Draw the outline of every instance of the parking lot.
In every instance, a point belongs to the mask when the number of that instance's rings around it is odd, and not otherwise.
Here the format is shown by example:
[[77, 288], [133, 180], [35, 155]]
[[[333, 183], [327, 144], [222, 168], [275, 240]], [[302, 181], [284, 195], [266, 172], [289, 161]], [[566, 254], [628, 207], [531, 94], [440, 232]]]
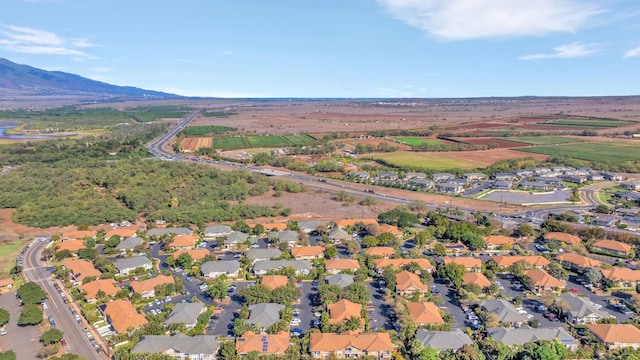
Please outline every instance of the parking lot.
[[385, 302], [382, 293], [378, 292], [379, 287], [374, 284], [374, 282], [366, 282], [367, 288], [372, 293], [371, 302], [371, 306], [373, 306], [373, 310], [368, 312], [369, 321], [370, 329], [392, 329], [392, 324], [389, 318], [389, 311], [391, 307]]

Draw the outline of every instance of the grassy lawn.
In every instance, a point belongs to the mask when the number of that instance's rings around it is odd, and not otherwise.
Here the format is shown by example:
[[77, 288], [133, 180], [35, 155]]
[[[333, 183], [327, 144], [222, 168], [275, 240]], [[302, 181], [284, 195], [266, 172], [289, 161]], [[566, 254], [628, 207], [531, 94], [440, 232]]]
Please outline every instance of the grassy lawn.
[[539, 124], [554, 126], [562, 126], [583, 127], [606, 128], [611, 128], [624, 126], [634, 124], [634, 122], [624, 121], [620, 120], [606, 119], [560, 119], [556, 120], [553, 120], [553, 122], [544, 122]]
[[297, 145], [305, 145], [316, 141], [316, 139], [306, 134], [299, 134], [295, 135], [261, 135], [253, 136], [231, 137], [219, 137], [214, 139], [214, 148], [226, 150], [248, 148], [256, 148], [263, 147], [267, 148], [286, 147]]
[[444, 145], [443, 143], [437, 140], [431, 138], [415, 137], [396, 137], [395, 140], [406, 144], [411, 146], [425, 144], [432, 146], [435, 146]]
[[0, 278], [9, 278], [9, 270], [17, 264], [15, 260], [21, 250], [26, 244], [26, 240], [8, 240], [0, 242]]
[[589, 143], [552, 146], [542, 146], [527, 148], [521, 148], [513, 149], [518, 151], [548, 155], [565, 155], [573, 158], [590, 161], [606, 161], [610, 162], [635, 161], [640, 161], [640, 152], [637, 143], [620, 141], [618, 142], [611, 142]]
[[398, 166], [413, 166], [434, 169], [449, 169], [456, 168], [467, 169], [476, 168], [480, 165], [476, 162], [468, 161], [452, 157], [445, 152], [433, 153], [405, 152], [392, 152], [394, 153], [376, 154], [371, 157], [374, 159], [379, 159], [391, 164]]
[[535, 145], [550, 145], [572, 143], [581, 143], [586, 141], [578, 139], [548, 136], [535, 136], [531, 137], [520, 137], [498, 138], [503, 140], [520, 142]]

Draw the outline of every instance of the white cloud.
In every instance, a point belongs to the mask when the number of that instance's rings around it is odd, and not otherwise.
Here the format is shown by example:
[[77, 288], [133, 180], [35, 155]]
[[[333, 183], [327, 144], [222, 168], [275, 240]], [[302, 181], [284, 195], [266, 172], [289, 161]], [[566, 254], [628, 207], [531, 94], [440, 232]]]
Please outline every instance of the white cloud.
[[240, 92], [220, 90], [197, 90], [191, 89], [187, 90], [178, 88], [163, 88], [158, 91], [161, 91], [184, 96], [199, 97], [209, 97], [232, 98], [260, 98], [271, 97], [266, 95], [248, 92]]
[[25, 27], [5, 24], [0, 24], [0, 47], [12, 52], [42, 55], [54, 55], [71, 56], [78, 60], [94, 57], [77, 48], [93, 47], [94, 45], [84, 39], [65, 39], [54, 33], [47, 31]]
[[554, 52], [543, 54], [544, 53], [527, 55], [519, 57], [520, 60], [530, 60], [553, 59], [562, 59], [583, 57], [599, 53], [600, 51], [600, 45], [596, 43], [591, 43], [583, 44], [585, 43], [574, 42], [574, 43], [558, 46], [553, 48]]
[[234, 52], [232, 51], [227, 50], [225, 51], [220, 52], [224, 55], [234, 55]]
[[623, 57], [625, 58], [634, 57], [639, 57], [640, 55], [640, 47], [636, 47], [636, 48], [628, 50], [624, 55]]
[[530, 36], [540, 36], [555, 32], [574, 32], [588, 24], [589, 20], [604, 11], [583, 0], [378, 0], [379, 4], [392, 16], [412, 26], [423, 30], [431, 35], [444, 40], [460, 40], [484, 38]]

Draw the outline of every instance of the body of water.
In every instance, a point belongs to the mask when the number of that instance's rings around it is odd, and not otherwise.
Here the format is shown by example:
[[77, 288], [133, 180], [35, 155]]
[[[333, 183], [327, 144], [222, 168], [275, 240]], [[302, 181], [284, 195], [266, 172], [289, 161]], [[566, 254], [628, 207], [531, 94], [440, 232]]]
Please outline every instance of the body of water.
[[20, 125], [17, 123], [12, 123], [0, 123], [0, 139], [41, 139], [52, 138], [54, 135], [31, 135], [11, 134], [6, 134], [6, 130], [10, 130]]

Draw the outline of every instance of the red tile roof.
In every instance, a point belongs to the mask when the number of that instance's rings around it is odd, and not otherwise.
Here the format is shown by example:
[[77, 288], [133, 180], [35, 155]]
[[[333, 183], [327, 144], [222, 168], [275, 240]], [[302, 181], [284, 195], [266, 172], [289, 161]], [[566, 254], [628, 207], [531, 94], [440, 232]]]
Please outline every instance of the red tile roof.
[[430, 286], [423, 284], [418, 275], [405, 270], [400, 272], [396, 276], [396, 290], [403, 291], [410, 289], [414, 287], [421, 291], [426, 291]]
[[330, 259], [332, 260], [327, 260], [325, 264], [327, 271], [332, 270], [359, 270], [360, 266], [358, 261], [354, 259]]
[[357, 304], [345, 299], [343, 299], [333, 304], [328, 304], [327, 307], [330, 314], [329, 324], [336, 324], [341, 323], [348, 320], [353, 317], [360, 319], [361, 315], [362, 306], [361, 304]]
[[406, 305], [410, 314], [412, 318], [416, 324], [444, 324], [444, 321], [436, 305], [432, 302], [407, 302]]
[[379, 332], [377, 333], [349, 334], [321, 333], [311, 333], [309, 348], [310, 352], [335, 352], [339, 350], [343, 350], [348, 347], [351, 347], [369, 352], [389, 351], [390, 352], [394, 350], [389, 334], [385, 332]]
[[92, 263], [86, 260], [82, 259], [67, 259], [63, 264], [66, 268], [71, 270], [73, 276], [74, 275], [81, 274], [75, 278], [76, 280], [81, 281], [85, 278], [94, 276], [99, 277], [102, 273], [94, 267]]
[[566, 233], [560, 232], [552, 232], [548, 233], [543, 236], [545, 240], [550, 241], [554, 240], [562, 242], [569, 244], [576, 244], [581, 243], [581, 239], [577, 236]]
[[271, 290], [275, 289], [276, 288], [286, 286], [288, 282], [288, 277], [283, 275], [264, 275], [261, 280], [261, 284]]
[[106, 303], [106, 309], [103, 311], [110, 321], [113, 328], [119, 333], [125, 332], [130, 328], [136, 328], [148, 323], [144, 316], [139, 314], [129, 300], [123, 299], [119, 299]]
[[630, 324], [587, 324], [586, 327], [593, 332], [596, 337], [605, 343], [614, 343], [627, 344], [640, 343], [640, 329]]
[[465, 274], [464, 274], [462, 278], [462, 281], [467, 284], [475, 284], [479, 286], [481, 287], [479, 288], [485, 288], [491, 286], [491, 281], [483, 274], [479, 272], [469, 272]]
[[241, 355], [247, 354], [254, 351], [263, 354], [283, 354], [288, 349], [290, 342], [290, 337], [289, 333], [285, 331], [281, 331], [276, 334], [256, 334], [252, 331], [248, 331], [236, 340], [236, 352]]
[[140, 294], [154, 290], [156, 286], [164, 284], [168, 284], [176, 282], [172, 276], [164, 275], [158, 275], [156, 277], [141, 281], [131, 281], [130, 285], [133, 291]]

